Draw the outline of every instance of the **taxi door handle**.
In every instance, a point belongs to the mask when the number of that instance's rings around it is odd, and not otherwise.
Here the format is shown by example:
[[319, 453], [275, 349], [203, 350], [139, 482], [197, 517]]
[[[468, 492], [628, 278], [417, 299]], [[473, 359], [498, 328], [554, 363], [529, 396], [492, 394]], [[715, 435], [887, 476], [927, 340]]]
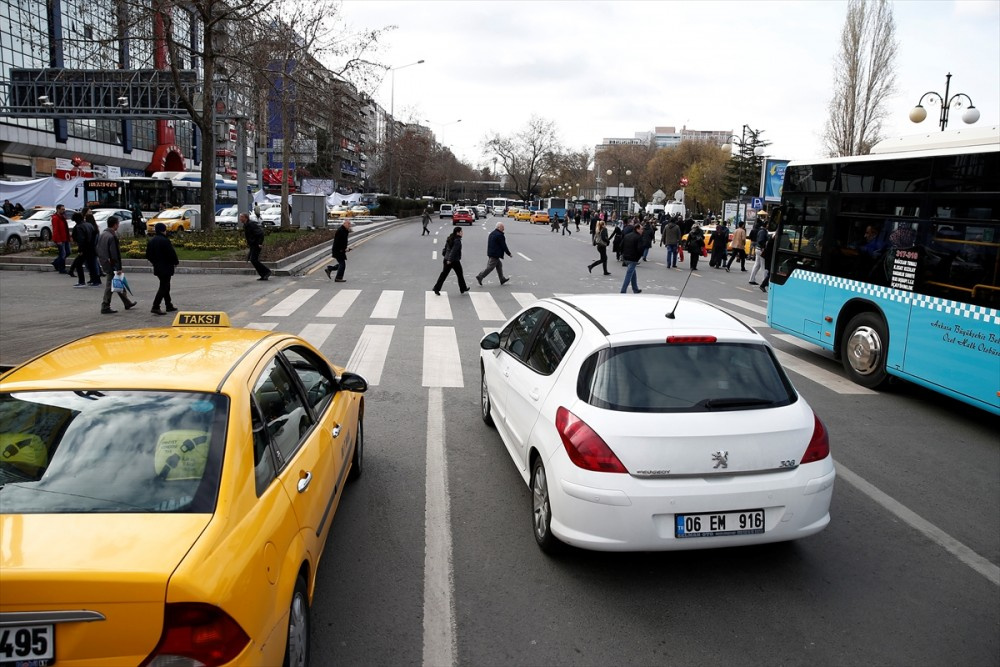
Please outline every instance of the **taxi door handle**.
[[299, 493], [304, 493], [310, 484], [312, 477], [311, 471], [306, 471], [303, 476], [301, 476], [297, 484], [297, 489]]
[[532, 399], [536, 401], [540, 399], [540, 394], [537, 388], [530, 390], [529, 395]]
[[335, 425], [332, 431], [332, 437], [335, 438], [339, 437], [339, 435], [341, 430], [341, 426], [342, 425], [339, 424]]

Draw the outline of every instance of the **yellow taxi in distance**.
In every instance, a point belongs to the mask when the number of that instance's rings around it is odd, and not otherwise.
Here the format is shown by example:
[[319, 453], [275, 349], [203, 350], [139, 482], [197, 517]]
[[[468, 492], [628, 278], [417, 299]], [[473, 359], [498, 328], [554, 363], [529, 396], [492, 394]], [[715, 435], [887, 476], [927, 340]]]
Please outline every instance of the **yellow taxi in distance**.
[[199, 206], [184, 206], [182, 207], [169, 208], [160, 212], [146, 221], [146, 230], [148, 235], [153, 235], [155, 231], [155, 224], [160, 223], [165, 224], [168, 233], [177, 233], [191, 230], [191, 218], [193, 214], [199, 210]]
[[507, 217], [514, 218], [520, 209], [515, 207], [511, 207], [508, 211], [507, 213]]
[[515, 221], [530, 221], [532, 213], [529, 209], [520, 209], [516, 212], [514, 217]]
[[0, 376], [0, 545], [0, 633], [3, 664], [132, 666], [197, 665], [306, 665], [309, 656], [310, 608], [318, 566], [346, 481], [361, 476], [366, 380], [329, 363], [311, 344], [291, 334], [230, 327], [226, 313], [180, 313], [171, 327], [97, 333], [60, 346]]
[[539, 210], [531, 213], [530, 220], [531, 224], [537, 223], [541, 223], [548, 224], [550, 221], [549, 215], [547, 210]]
[[[714, 243], [712, 236], [717, 229], [717, 225], [713, 224], [708, 224], [700, 227], [704, 234], [704, 241], [706, 252], [711, 253]], [[744, 245], [744, 251], [749, 258], [751, 246], [751, 241], [749, 233]], [[733, 229], [730, 228], [727, 245], [727, 252], [732, 250]], [[685, 234], [682, 237], [681, 245], [685, 247], [689, 235]]]

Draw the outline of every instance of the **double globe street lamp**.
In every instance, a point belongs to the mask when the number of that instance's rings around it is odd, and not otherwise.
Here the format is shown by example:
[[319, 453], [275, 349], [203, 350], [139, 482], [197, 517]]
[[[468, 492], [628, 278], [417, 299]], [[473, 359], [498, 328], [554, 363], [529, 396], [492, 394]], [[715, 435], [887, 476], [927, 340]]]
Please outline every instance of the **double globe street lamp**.
[[[621, 203], [622, 191], [624, 187], [624, 182], [619, 182], [616, 194], [615, 211], [617, 217], [621, 218], [621, 208], [620, 210]], [[609, 169], [605, 172], [609, 178], [615, 174], [615, 170]], [[624, 172], [624, 177], [630, 177], [632, 173], [628, 168]], [[622, 175], [621, 164], [619, 164], [619, 169], [618, 174]]]
[[933, 91], [929, 91], [923, 94], [916, 105], [909, 113], [910, 120], [915, 123], [921, 123], [927, 116], [926, 110], [922, 105], [924, 98], [929, 96], [928, 102], [938, 102], [941, 108], [939, 123], [941, 130], [945, 131], [948, 121], [950, 108], [955, 103], [956, 108], [961, 108], [963, 96], [968, 102], [969, 106], [963, 114], [961, 119], [967, 124], [972, 124], [978, 121], [981, 113], [975, 107], [970, 97], [964, 93], [957, 93], [949, 97], [950, 81], [952, 74], [948, 73], [946, 77], [945, 95]]

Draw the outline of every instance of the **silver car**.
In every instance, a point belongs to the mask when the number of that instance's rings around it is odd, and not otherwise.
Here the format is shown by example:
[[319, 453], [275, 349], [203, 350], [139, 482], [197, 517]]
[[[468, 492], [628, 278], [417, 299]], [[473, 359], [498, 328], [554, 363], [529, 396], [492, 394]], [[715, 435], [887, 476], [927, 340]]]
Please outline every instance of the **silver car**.
[[26, 226], [21, 220], [12, 220], [6, 216], [0, 215], [0, 243], [11, 252], [16, 252], [20, 251], [23, 245], [28, 239]]

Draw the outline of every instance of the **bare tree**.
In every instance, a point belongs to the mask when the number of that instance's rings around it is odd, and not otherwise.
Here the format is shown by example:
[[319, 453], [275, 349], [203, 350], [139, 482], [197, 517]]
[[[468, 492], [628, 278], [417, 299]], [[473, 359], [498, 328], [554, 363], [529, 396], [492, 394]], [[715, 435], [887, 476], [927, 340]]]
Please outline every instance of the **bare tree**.
[[484, 151], [496, 154], [500, 160], [513, 185], [513, 190], [526, 201], [532, 199], [536, 193], [548, 160], [552, 154], [560, 151], [554, 122], [533, 115], [523, 130], [512, 136], [505, 136], [495, 133], [484, 140]]
[[867, 154], [880, 139], [882, 120], [886, 116], [885, 101], [895, 91], [895, 61], [897, 49], [893, 11], [889, 0], [849, 0], [847, 15], [842, 31], [840, 51], [836, 59], [835, 86], [824, 138], [826, 147], [831, 156]]

